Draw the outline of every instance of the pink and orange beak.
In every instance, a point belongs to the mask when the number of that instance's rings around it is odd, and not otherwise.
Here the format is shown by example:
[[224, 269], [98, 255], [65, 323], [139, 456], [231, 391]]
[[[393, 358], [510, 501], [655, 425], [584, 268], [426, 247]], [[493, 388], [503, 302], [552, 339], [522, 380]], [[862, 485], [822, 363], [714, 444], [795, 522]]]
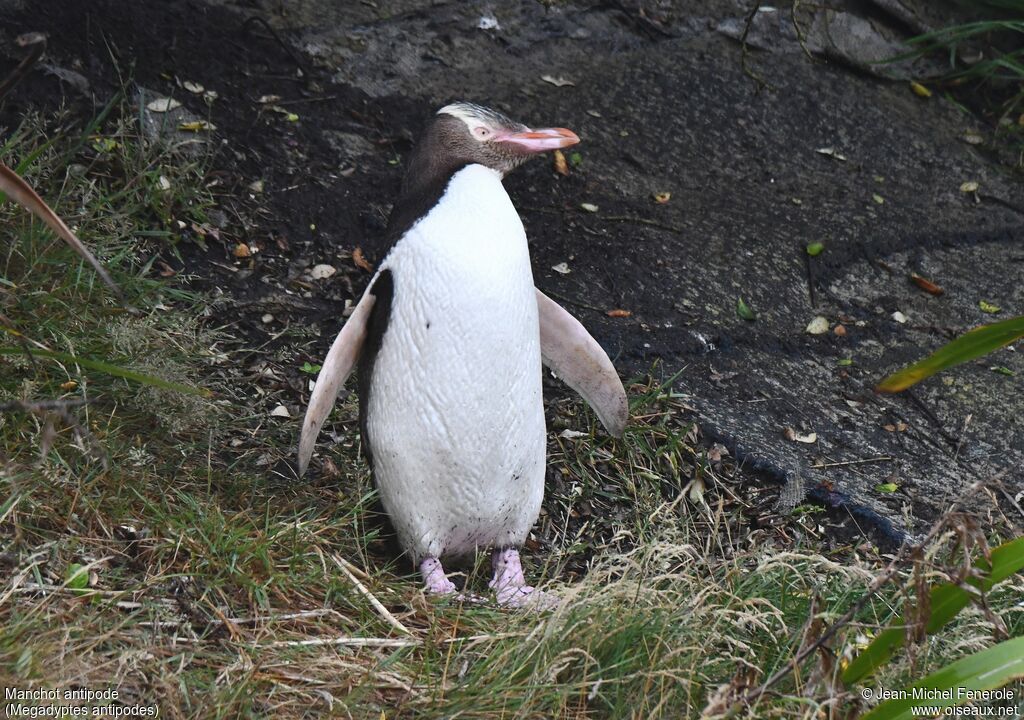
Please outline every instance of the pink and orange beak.
[[539, 153], [571, 146], [580, 142], [580, 138], [572, 131], [564, 128], [543, 128], [543, 129], [501, 133], [494, 138], [494, 142], [508, 143], [512, 144], [521, 152], [530, 154]]

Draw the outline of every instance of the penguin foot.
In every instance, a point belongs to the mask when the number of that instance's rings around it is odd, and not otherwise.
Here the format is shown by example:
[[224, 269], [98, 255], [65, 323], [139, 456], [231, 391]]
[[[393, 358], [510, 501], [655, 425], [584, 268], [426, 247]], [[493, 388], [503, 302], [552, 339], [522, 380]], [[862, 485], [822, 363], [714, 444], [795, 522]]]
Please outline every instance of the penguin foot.
[[521, 561], [517, 550], [508, 548], [501, 550], [495, 550], [492, 555], [492, 564], [494, 571], [494, 576], [489, 585], [495, 592], [497, 602], [500, 606], [514, 608], [526, 608], [540, 610], [550, 610], [558, 605], [558, 601], [552, 596], [527, 585], [522, 570]]
[[439, 560], [433, 557], [426, 557], [421, 562], [419, 567], [428, 593], [439, 595], [447, 595], [457, 592], [457, 587], [446, 576]]

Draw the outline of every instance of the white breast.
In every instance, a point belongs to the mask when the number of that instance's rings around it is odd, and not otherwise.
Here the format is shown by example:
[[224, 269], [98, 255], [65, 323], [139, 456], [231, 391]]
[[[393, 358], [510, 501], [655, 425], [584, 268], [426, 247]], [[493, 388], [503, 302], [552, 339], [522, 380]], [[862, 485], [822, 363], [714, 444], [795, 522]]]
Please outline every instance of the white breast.
[[440, 202], [404, 236], [381, 265], [393, 272], [394, 294], [391, 315], [374, 368], [367, 411], [367, 432], [382, 500], [404, 546], [417, 557], [468, 553], [478, 546], [521, 545], [538, 514], [543, 491], [545, 446], [537, 308], [527, 245], [522, 224], [495, 171], [473, 164], [455, 174]]

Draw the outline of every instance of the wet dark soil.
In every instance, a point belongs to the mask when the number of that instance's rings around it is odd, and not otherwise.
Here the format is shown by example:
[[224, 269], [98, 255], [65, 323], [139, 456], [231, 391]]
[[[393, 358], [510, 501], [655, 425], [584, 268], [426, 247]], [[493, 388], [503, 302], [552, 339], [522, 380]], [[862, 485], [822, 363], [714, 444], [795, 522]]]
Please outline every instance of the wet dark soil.
[[[611, 354], [623, 375], [649, 373], [654, 362], [688, 394], [704, 432], [740, 458], [749, 483], [784, 483], [789, 507], [809, 497], [831, 509], [835, 520], [891, 545], [922, 529], [970, 479], [1012, 464], [1017, 488], [1023, 441], [1018, 412], [998, 400], [1014, 392], [978, 364], [966, 381], [933, 388], [913, 400], [883, 400], [870, 393], [874, 380], [926, 348], [985, 318], [976, 312], [979, 290], [1010, 312], [1021, 312], [1020, 213], [1013, 204], [1017, 183], [957, 139], [973, 121], [937, 100], [927, 107], [907, 90], [790, 52], [755, 56], [752, 61], [772, 90], [749, 77], [737, 46], [710, 31], [710, 18], [742, 9], [730, 2], [645, 12], [626, 4], [550, 7], [537, 3], [510, 4], [501, 32], [475, 28], [483, 6], [415, 3], [393, 15], [358, 4], [322, 7], [301, 2], [289, 11], [272, 3], [34, 1], [15, 4], [4, 16], [1, 72], [13, 67], [21, 53], [11, 39], [25, 31], [44, 31], [51, 42], [44, 62], [87, 79], [87, 92], [39, 67], [4, 101], [0, 123], [11, 129], [27, 109], [51, 110], [63, 104], [82, 119], [94, 116], [126, 83], [172, 98], [215, 126], [203, 150], [218, 201], [203, 225], [180, 228], [173, 247], [152, 247], [184, 282], [221, 297], [213, 323], [228, 326], [279, 368], [294, 416], [305, 406], [307, 377], [296, 368], [322, 358], [345, 310], [370, 278], [352, 257], [358, 249], [373, 263], [409, 149], [425, 118], [454, 95], [497, 105], [525, 121], [570, 126], [583, 136], [579, 162], [565, 178], [538, 160], [506, 181], [530, 236], [538, 286], [579, 316]], [[905, 281], [909, 269], [941, 280], [949, 291], [946, 302], [925, 297]], [[850, 331], [809, 337], [802, 329], [818, 313]], [[962, 180], [980, 177], [986, 183], [977, 203], [957, 190]], [[812, 447], [782, 439], [787, 426], [821, 438]], [[753, 324], [736, 316], [740, 295], [760, 314]], [[545, 68], [576, 83], [560, 88], [538, 78]], [[328, 280], [313, 280], [308, 271], [319, 263], [338, 269]], [[184, 88], [187, 81], [218, 93], [212, 103]], [[802, 248], [823, 239], [828, 252], [809, 260]], [[880, 497], [874, 486], [894, 478], [901, 492]], [[897, 309], [914, 318], [906, 327], [889, 320]], [[1001, 356], [997, 364], [1023, 371], [1016, 356]], [[896, 434], [885, 427], [905, 420], [912, 430]], [[670, 202], [657, 205], [651, 195], [669, 191]], [[989, 277], [994, 257], [1006, 271]], [[631, 312], [627, 318], [608, 317], [613, 308]], [[831, 147], [850, 161], [820, 152]], [[968, 413], [975, 424], [959, 433]]]

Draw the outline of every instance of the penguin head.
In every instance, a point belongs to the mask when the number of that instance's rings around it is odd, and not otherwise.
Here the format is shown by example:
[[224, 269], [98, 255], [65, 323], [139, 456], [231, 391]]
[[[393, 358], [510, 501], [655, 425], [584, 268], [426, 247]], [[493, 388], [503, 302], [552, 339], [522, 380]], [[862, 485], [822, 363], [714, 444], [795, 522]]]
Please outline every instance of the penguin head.
[[456, 163], [478, 163], [499, 172], [503, 176], [523, 163], [532, 155], [573, 145], [579, 142], [579, 137], [570, 130], [563, 128], [532, 129], [511, 119], [497, 111], [467, 102], [455, 102], [440, 109], [426, 135], [433, 142], [441, 146], [432, 148], [433, 152], [443, 153]]

